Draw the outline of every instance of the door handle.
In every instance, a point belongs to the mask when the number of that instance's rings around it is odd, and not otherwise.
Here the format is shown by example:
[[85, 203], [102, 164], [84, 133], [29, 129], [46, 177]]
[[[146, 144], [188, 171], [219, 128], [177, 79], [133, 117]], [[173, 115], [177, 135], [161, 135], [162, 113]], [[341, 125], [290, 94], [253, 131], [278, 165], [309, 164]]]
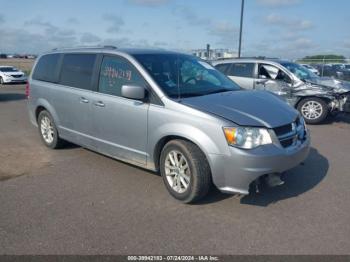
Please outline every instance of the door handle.
[[95, 106], [100, 107], [105, 107], [105, 104], [101, 101], [97, 101], [99, 102], [94, 103]]
[[83, 97], [81, 97], [80, 100], [81, 103], [89, 103], [89, 100]]

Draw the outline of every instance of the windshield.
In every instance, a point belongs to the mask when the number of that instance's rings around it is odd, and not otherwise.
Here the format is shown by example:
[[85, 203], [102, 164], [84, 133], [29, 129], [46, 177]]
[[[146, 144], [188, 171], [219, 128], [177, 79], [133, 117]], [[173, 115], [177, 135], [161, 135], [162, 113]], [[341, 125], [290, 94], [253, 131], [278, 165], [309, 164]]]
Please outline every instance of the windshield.
[[18, 72], [18, 70], [16, 68], [12, 67], [1, 67], [0, 70], [2, 72]]
[[318, 78], [318, 76], [309, 70], [305, 68], [305, 67], [295, 63], [287, 62], [285, 63], [281, 63], [281, 65], [288, 69], [291, 72], [300, 79], [303, 80], [311, 80], [315, 78]]
[[196, 96], [201, 96], [216, 93], [238, 90], [241, 88], [231, 80], [207, 63], [189, 55], [175, 54], [139, 54], [134, 56], [144, 67], [162, 89], [169, 97], [176, 98]]

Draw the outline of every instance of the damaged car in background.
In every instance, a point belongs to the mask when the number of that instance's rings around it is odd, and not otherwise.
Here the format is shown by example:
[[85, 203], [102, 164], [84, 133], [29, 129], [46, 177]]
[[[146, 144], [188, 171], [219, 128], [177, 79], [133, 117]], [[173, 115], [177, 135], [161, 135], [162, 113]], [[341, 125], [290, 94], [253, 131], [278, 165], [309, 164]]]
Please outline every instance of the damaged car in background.
[[350, 113], [350, 82], [342, 81], [327, 77], [320, 77], [298, 64], [289, 61], [276, 59], [268, 59], [245, 58], [241, 59], [220, 60], [212, 63], [216, 68], [228, 76], [239, 85], [243, 88], [248, 89], [266, 90], [281, 96], [287, 102], [301, 112], [307, 124], [317, 124], [321, 123], [329, 116], [334, 115], [339, 112], [345, 112]]

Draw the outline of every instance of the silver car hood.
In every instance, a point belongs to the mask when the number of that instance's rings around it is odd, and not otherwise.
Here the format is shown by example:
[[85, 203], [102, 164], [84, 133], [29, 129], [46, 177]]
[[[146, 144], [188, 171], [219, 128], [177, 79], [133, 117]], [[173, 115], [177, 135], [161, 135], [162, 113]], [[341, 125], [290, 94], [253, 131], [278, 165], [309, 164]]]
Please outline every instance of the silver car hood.
[[252, 126], [272, 128], [286, 125], [296, 120], [298, 112], [280, 99], [269, 93], [264, 91], [245, 91], [234, 91], [189, 98], [182, 98], [181, 103], [199, 110], [207, 112], [223, 118], [242, 126]]

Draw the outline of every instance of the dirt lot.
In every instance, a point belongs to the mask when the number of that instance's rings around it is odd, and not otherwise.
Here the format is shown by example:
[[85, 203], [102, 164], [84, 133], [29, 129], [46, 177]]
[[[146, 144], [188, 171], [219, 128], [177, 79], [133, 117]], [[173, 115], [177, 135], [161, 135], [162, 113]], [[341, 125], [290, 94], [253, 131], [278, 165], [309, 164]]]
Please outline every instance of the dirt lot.
[[0, 88], [0, 254], [227, 254], [350, 254], [350, 175], [349, 171], [350, 155], [350, 116], [341, 116], [324, 125], [310, 126], [312, 138], [312, 151], [304, 165], [287, 172], [284, 177], [286, 183], [279, 188], [265, 189], [262, 193], [243, 197], [225, 195], [213, 190], [205, 200], [196, 205], [183, 205], [172, 199], [166, 191], [161, 178], [157, 175], [75, 146], [55, 151], [47, 149], [41, 142], [36, 129], [29, 124], [23, 86], [12, 85]]

